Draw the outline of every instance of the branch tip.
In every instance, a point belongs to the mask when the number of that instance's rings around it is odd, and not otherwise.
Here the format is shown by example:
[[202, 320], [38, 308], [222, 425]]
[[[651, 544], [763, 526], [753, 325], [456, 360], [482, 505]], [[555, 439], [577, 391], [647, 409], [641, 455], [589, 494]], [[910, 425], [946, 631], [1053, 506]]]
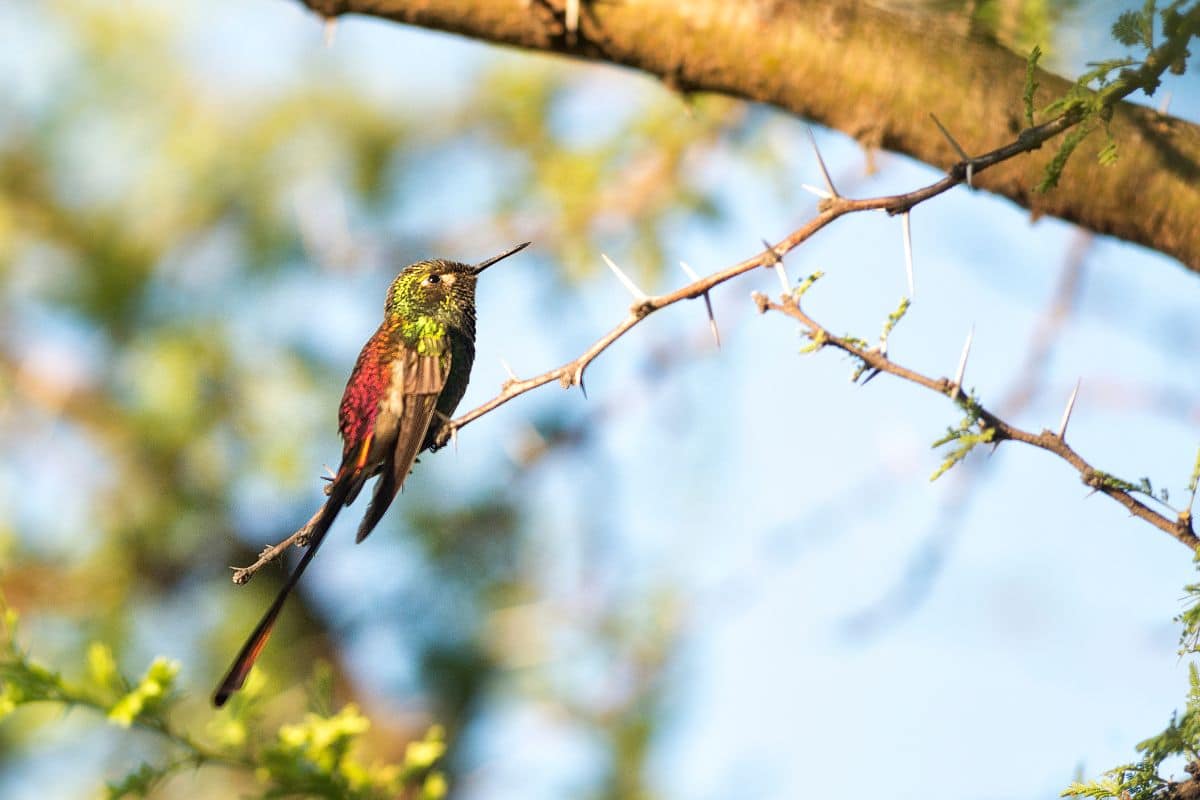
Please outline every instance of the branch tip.
[[786, 296], [790, 291], [790, 284], [782, 260], [780, 260], [775, 263], [774, 268], [780, 282], [782, 291]]

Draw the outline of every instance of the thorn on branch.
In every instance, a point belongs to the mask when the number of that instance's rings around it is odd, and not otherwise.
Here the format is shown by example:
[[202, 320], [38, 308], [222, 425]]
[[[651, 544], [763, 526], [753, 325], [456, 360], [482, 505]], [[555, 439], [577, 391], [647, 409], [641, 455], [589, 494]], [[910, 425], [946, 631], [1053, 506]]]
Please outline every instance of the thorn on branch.
[[966, 176], [966, 182], [969, 188], [974, 188], [973, 183], [974, 161], [966, 152], [940, 121], [934, 113], [930, 112], [930, 116], [940, 131], [960, 157], [961, 162], [965, 164]]
[[974, 324], [970, 329], [962, 351], [956, 373], [952, 383], [952, 396], [962, 392], [962, 387], [969, 355], [973, 340], [974, 330]]
[[565, 367], [559, 378], [560, 385], [565, 389], [569, 389], [571, 386], [578, 385], [585, 399], [587, 398], [586, 388], [584, 382], [584, 372], [586, 368], [586, 363], [578, 363], [572, 371], [568, 371]]
[[323, 25], [323, 44], [326, 49], [331, 49], [334, 44], [336, 36], [338, 22], [337, 17], [330, 16], [324, 18]]
[[764, 266], [773, 267], [780, 281], [783, 294], [786, 296], [792, 291], [784, 267], [783, 259], [774, 246], [770, 244], [766, 239], [761, 240], [769, 256], [769, 259]]
[[839, 198], [840, 196], [835, 187], [825, 163], [821, 154], [811, 127], [806, 127], [808, 135], [827, 189], [828, 199]]
[[[719, 350], [721, 346], [721, 342], [719, 330], [716, 322], [709, 292], [705, 291], [702, 295], [705, 304], [711, 332], [714, 338], [715, 344]], [[684, 261], [679, 262], [686, 275], [694, 282], [698, 282], [701, 280], [697, 273]]]
[[639, 288], [633, 280], [605, 254], [602, 253], [602, 258], [618, 279], [631, 294], [640, 306], [649, 300], [649, 296]]
[[1078, 379], [1076, 384], [1067, 402], [1058, 430], [1057, 435], [1060, 440], [1065, 439], [1065, 435], [1076, 400], [1080, 389], [1081, 379]]
[[915, 299], [915, 288], [914, 273], [913, 252], [911, 234], [910, 211], [907, 210], [902, 213], [902, 227], [906, 272], [908, 287], [908, 295], [910, 300]]
[[502, 391], [505, 390], [514, 384], [519, 383], [519, 379], [507, 361], [502, 356], [499, 360], [505, 372], [507, 377], [502, 386]]

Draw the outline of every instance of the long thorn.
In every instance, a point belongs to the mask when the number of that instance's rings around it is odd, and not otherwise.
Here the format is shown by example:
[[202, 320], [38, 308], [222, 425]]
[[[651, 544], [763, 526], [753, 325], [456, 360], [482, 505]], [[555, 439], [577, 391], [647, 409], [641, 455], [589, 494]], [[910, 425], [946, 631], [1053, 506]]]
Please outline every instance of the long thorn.
[[1064, 439], [1065, 435], [1081, 385], [1081, 379], [1078, 379], [1076, 384], [1067, 402], [1057, 433], [1059, 439]]
[[807, 131], [821, 172], [830, 198], [839, 197], [828, 170], [821, 154], [811, 127], [806, 127]]
[[762, 243], [764, 247], [769, 253], [771, 257], [771, 263], [780, 281], [784, 295], [790, 294], [791, 289], [790, 284], [784, 266], [783, 259], [772, 244], [763, 238]]
[[953, 384], [959, 391], [961, 391], [968, 359], [973, 340], [974, 330], [974, 324], [970, 329], [962, 351]]
[[829, 200], [834, 197], [826, 190], [804, 183], [800, 184], [802, 189], [822, 199]]
[[508, 380], [513, 383], [519, 382], [519, 378], [512, 369], [509, 363], [503, 358], [499, 358], [500, 362], [508, 377]]
[[694, 282], [701, 280], [699, 275], [695, 271], [687, 262], [681, 260], [680, 263], [681, 268], [689, 278]]
[[970, 158], [961, 146], [940, 121], [934, 113], [930, 112], [930, 116], [942, 134], [947, 140], [963, 161], [969, 161]]
[[906, 271], [908, 285], [909, 301], [913, 300], [915, 296], [914, 265], [911, 231], [910, 211], [905, 211], [902, 215], [902, 229]]
[[782, 260], [775, 262], [775, 270], [781, 284], [782, 292], [786, 295], [790, 293], [791, 289], [789, 281]]
[[332, 16], [324, 18], [323, 31], [323, 44], [327, 49], [332, 48], [335, 41], [337, 28], [337, 18]]
[[645, 294], [607, 255], [602, 253], [602, 258], [620, 281], [630, 293], [634, 296], [635, 300], [644, 301], [648, 299], [648, 295]]
[[[720, 333], [716, 322], [709, 293], [705, 291], [702, 296], [705, 303], [706, 309], [711, 331], [718, 350], [721, 346]], [[683, 270], [693, 282], [698, 282], [700, 279], [697, 273], [685, 261], [680, 261], [680, 265]]]
[[940, 121], [934, 113], [930, 112], [930, 116], [940, 131], [960, 157], [966, 166], [966, 182], [969, 188], [973, 188], [973, 182], [974, 162], [961, 146]]
[[578, 385], [585, 399], [587, 399], [587, 395], [584, 378], [585, 365], [581, 364], [576, 370], [573, 376], [573, 382]]

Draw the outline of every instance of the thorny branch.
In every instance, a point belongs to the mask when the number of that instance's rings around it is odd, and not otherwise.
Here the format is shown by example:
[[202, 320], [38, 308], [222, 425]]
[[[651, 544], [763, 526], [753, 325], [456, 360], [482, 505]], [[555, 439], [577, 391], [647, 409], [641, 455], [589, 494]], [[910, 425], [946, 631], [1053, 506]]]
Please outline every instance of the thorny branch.
[[[815, 190], [821, 198], [816, 216], [778, 242], [754, 256], [667, 293], [647, 297], [639, 288], [626, 317], [575, 359], [529, 379], [506, 379], [496, 397], [442, 425], [435, 447], [445, 446], [462, 428], [521, 395], [555, 381], [565, 388], [579, 386], [584, 392], [584, 374], [588, 366], [609, 347], [652, 313], [685, 300], [706, 298], [711, 289], [758, 268], [775, 269], [784, 256], [836, 220], [851, 213], [881, 209], [890, 215], [907, 214], [916, 206], [1005, 161], [1040, 148], [1044, 143], [1080, 123], [1080, 114], [1070, 111], [1052, 120], [1021, 131], [1013, 141], [987, 153], [955, 163], [941, 180], [907, 193], [863, 199], [846, 198], [836, 191], [817, 149], [817, 158], [828, 190]], [[986, 411], [986, 424], [996, 429], [998, 437], [1021, 441], [1055, 453], [1078, 469], [1087, 483], [1125, 506], [1135, 514], [1195, 549], [1200, 543], [1192, 530], [1190, 513], [1184, 511], [1179, 520], [1171, 520], [1146, 506], [1127, 491], [1104, 483], [1104, 477], [1068, 447], [1063, 439], [1048, 431], [1034, 435], [1015, 428]], [[860, 357], [869, 369], [887, 372], [955, 397], [949, 390], [955, 384], [945, 379], [932, 380], [896, 364], [877, 351], [867, 351], [828, 333], [827, 343]], [[264, 550], [254, 565], [234, 569], [233, 582], [242, 584], [293, 545], [305, 545], [313, 518], [288, 538]], [[784, 303], [766, 305], [794, 316], [802, 313], [796, 303], [785, 298]], [[1114, 104], [1135, 88], [1105, 98]], [[814, 331], [825, 330], [805, 316], [802, 321]]]
[[[1036, 434], [1016, 427], [980, 405], [972, 405], [982, 428], [994, 431], [992, 442], [1019, 441], [1055, 454], [1075, 468], [1087, 486], [1114, 499], [1135, 515], [1171, 535], [1193, 550], [1200, 546], [1200, 540], [1193, 530], [1190, 513], [1186, 510], [1173, 520], [1139, 501], [1131, 492], [1111, 483], [1106, 474], [1096, 469], [1070, 447], [1062, 434], [1045, 429]], [[953, 379], [945, 378], [932, 378], [900, 365], [875, 349], [868, 349], [850, 340], [833, 334], [802, 310], [794, 296], [786, 295], [777, 303], [761, 294], [755, 293], [754, 298], [760, 312], [778, 311], [796, 320], [807, 329], [810, 337], [822, 346], [831, 346], [859, 359], [871, 369], [886, 372], [944, 395], [964, 405], [974, 402]]]
[[[949, 552], [962, 533], [962, 522], [982, 476], [996, 463], [989, 459], [975, 459], [964, 463], [957, 470], [957, 479], [922, 541], [908, 559], [908, 563], [896, 583], [844, 621], [844, 629], [849, 635], [860, 638], [872, 636], [913, 612], [927, 595]], [[1027, 409], [1042, 391], [1052, 353], [1067, 320], [1073, 314], [1080, 297], [1087, 257], [1095, 237], [1091, 232], [1080, 230], [1068, 251], [1056, 289], [1048, 306], [1035, 326], [1021, 368], [1017, 371], [1015, 380], [997, 403], [998, 413], [1007, 419]], [[1095, 404], [1095, 386], [1089, 381], [1089, 396]]]

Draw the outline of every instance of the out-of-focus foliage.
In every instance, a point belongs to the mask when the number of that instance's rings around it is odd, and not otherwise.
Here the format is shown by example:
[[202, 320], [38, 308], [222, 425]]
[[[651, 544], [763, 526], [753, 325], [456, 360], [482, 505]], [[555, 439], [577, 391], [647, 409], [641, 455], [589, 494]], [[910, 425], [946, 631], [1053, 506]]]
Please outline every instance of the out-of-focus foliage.
[[[93, 708], [134, 731], [131, 755], [92, 766], [114, 796], [227, 796], [246, 793], [387, 796], [398, 784], [433, 798], [454, 782], [454, 751], [431, 773], [428, 763], [484, 712], [505, 664], [524, 660], [517, 616], [493, 611], [528, 604], [538, 591], [521, 531], [523, 497], [501, 487], [513, 468], [501, 460], [496, 477], [453, 492], [410, 488], [398, 513], [419, 570], [391, 601], [403, 612], [375, 616], [362, 632], [401, 630], [404, 649], [391, 658], [416, 665], [401, 716], [381, 720], [351, 680], [325, 611], [304, 592], [294, 599], [263, 661], [268, 673], [210, 724], [204, 696], [282, 576], [269, 571], [244, 590], [231, 586], [226, 571], [306, 517], [319, 489], [319, 465], [337, 451], [331, 421], [359, 337], [334, 330], [312, 299], [335, 297], [372, 320], [380, 300], [359, 307], [365, 277], [390, 276], [407, 257], [435, 252], [467, 258], [499, 239], [535, 238], [543, 257], [563, 263], [558, 288], [594, 269], [600, 246], [657, 266], [663, 226], [720, 212], [697, 167], [710, 151], [753, 140], [756, 119], [740, 104], [705, 98], [684, 101], [647, 85], [632, 106], [577, 135], [595, 73], [554, 63], [500, 59], [483, 67], [472, 91], [420, 106], [384, 100], [326, 61], [318, 42], [298, 54], [292, 80], [241, 80], [215, 69], [190, 37], [212, 5], [62, 1], [10, 9], [36, 79], [22, 93], [0, 93], [0, 512], [4, 592], [27, 619], [26, 640], [46, 663], [90, 665], [69, 682], [12, 649], [6, 660], [3, 696], [10, 723], [0, 728], [0, 754], [17, 771], [45, 725], [58, 719], [45, 703]], [[667, 659], [671, 637], [652, 625], [652, 658], [636, 632], [655, 603], [623, 620], [622, 599], [596, 610], [590, 637], [640, 685], [617, 704], [570, 700], [575, 690], [548, 678], [536, 690], [612, 746], [611, 782], [632, 797], [654, 725], [655, 675]], [[403, 220], [438, 203], [445, 176], [462, 167], [490, 174], [469, 187], [479, 218], [443, 216], [414, 233]], [[330, 661], [341, 712], [330, 702], [298, 723], [304, 704], [295, 692], [316, 658]], [[194, 764], [231, 761], [260, 772], [257, 780], [213, 768], [188, 780]], [[122, 734], [92, 729], [55, 743], [66, 752]], [[125, 681], [121, 668], [166, 652], [184, 656], [156, 661], [141, 681]], [[359, 741], [383, 767], [350, 759], [347, 747]], [[424, 738], [436, 720], [447, 728], [445, 740]], [[342, 619], [337, 633], [355, 637], [359, 623]]]
[[1200, 749], [1200, 672], [1194, 662], [1189, 668], [1190, 687], [1184, 711], [1180, 715], [1174, 716], [1164, 731], [1138, 744], [1136, 750], [1144, 755], [1139, 761], [1114, 768], [1095, 781], [1072, 783], [1061, 796], [1093, 798], [1097, 800], [1120, 798], [1131, 800], [1156, 800], [1167, 797], [1188, 795], [1175, 793], [1175, 783], [1162, 776], [1162, 765], [1169, 759], [1184, 758], [1187, 763], [1187, 772], [1194, 776], [1200, 773], [1200, 760], [1196, 757]]
[[960, 25], [975, 35], [991, 37], [1016, 52], [1026, 53], [1036, 45], [1045, 46], [1053, 37], [1054, 32], [1065, 16], [1075, 12], [1082, 4], [1075, 0], [871, 0], [874, 5], [900, 11], [939, 17], [942, 21]]
[[88, 673], [82, 681], [72, 682], [23, 653], [16, 643], [17, 612], [5, 607], [0, 655], [0, 715], [7, 716], [22, 706], [40, 703], [98, 711], [117, 727], [141, 729], [155, 733], [173, 754], [160, 762], [143, 764], [122, 778], [108, 784], [106, 798], [146, 797], [158, 786], [182, 771], [217, 766], [254, 775], [260, 797], [314, 796], [363, 800], [404, 797], [438, 800], [446, 794], [446, 777], [434, 767], [445, 751], [442, 728], [433, 725], [423, 739], [410, 742], [400, 763], [367, 766], [351, 757], [351, 749], [357, 740], [371, 725], [352, 703], [333, 714], [307, 713], [302, 722], [281, 725], [275, 734], [263, 729], [261, 712], [263, 681], [256, 672], [230, 707], [216, 715], [210, 725], [214, 745], [175, 728], [172, 711], [178, 699], [174, 687], [180, 664], [158, 657], [137, 683], [121, 675], [106, 644], [93, 641], [87, 653]]
[[[1107, 143], [1098, 153], [1099, 162], [1106, 165], [1114, 164], [1120, 155], [1109, 128], [1114, 103], [1136, 91], [1150, 98], [1154, 95], [1165, 72], [1181, 76], [1185, 71], [1189, 54], [1188, 45], [1194, 35], [1192, 27], [1184, 22], [1186, 16], [1195, 14], [1197, 5], [1178, 0], [1160, 5], [1154, 0], [1147, 0], [1143, 8], [1124, 12], [1113, 25], [1112, 35], [1120, 44], [1133, 49], [1136, 54], [1091, 62], [1087, 71], [1080, 75], [1066, 95], [1051, 102], [1042, 113], [1045, 117], [1072, 116], [1078, 119], [1076, 127], [1066, 133], [1053, 159], [1048, 164], [1037, 191], [1048, 191], [1056, 186], [1070, 157], [1080, 144], [1095, 131], [1103, 129]], [[1027, 118], [1035, 120], [1031, 102], [1035, 87], [1032, 81], [1033, 68], [1040, 56], [1040, 49], [1035, 46], [1030, 52], [1025, 94]]]

